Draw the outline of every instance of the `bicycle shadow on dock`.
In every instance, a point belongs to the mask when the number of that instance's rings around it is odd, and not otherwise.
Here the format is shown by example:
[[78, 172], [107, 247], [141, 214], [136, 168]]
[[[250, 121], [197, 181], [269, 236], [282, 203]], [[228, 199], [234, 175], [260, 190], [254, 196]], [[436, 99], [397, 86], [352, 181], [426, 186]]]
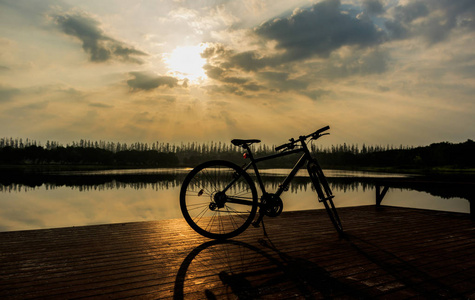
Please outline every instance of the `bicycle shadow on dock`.
[[291, 256], [277, 249], [270, 240], [259, 239], [259, 245], [255, 246], [240, 241], [230, 240], [219, 241], [215, 240], [206, 242], [193, 249], [183, 261], [176, 276], [174, 291], [174, 299], [216, 299], [233, 297], [239, 299], [280, 298], [303, 298], [307, 299], [322, 298], [327, 299], [343, 297], [361, 299], [371, 298], [359, 290], [365, 287], [356, 288], [360, 283], [351, 280], [333, 278], [329, 272], [315, 263], [308, 260]]

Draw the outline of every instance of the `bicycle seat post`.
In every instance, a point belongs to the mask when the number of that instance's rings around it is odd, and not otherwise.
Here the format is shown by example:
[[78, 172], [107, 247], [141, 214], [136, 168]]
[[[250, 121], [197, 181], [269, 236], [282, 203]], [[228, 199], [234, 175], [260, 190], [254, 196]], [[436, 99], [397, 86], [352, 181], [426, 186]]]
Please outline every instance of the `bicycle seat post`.
[[242, 146], [247, 153], [247, 157], [245, 158], [249, 158], [252, 161], [254, 161], [254, 159], [250, 146], [247, 144], [243, 144]]

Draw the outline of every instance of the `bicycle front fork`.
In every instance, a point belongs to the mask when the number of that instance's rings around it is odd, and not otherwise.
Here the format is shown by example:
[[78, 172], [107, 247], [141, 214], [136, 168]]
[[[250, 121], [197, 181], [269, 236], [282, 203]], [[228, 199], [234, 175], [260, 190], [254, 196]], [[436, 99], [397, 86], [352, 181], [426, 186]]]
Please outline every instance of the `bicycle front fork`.
[[331, 221], [338, 233], [343, 234], [343, 228], [337, 211], [332, 200], [334, 197], [324, 174], [320, 166], [316, 162], [312, 162], [307, 166], [309, 175], [313, 183], [318, 196], [318, 201], [323, 203]]

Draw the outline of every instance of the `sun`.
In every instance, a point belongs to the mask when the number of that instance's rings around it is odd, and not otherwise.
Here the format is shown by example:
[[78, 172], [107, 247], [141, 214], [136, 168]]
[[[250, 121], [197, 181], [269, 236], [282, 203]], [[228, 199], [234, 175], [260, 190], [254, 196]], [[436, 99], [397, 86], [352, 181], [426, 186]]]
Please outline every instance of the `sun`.
[[198, 46], [189, 46], [177, 47], [169, 54], [165, 56], [165, 62], [170, 70], [170, 74], [180, 79], [187, 79], [192, 82], [195, 82], [207, 78], [203, 67], [206, 63], [206, 59], [202, 58], [201, 54], [204, 50], [204, 45], [200, 45]]

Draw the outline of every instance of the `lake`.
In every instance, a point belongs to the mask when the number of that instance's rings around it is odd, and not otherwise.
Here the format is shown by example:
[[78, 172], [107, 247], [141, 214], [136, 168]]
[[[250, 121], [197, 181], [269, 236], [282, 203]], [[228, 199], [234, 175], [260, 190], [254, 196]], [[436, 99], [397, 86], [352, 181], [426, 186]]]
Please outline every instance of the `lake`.
[[[179, 203], [179, 194], [181, 183], [190, 169], [145, 169], [50, 173], [39, 175], [16, 175], [3, 176], [0, 182], [0, 231], [11, 231], [115, 223], [182, 218]], [[438, 186], [423, 185], [425, 186], [400, 186], [390, 188], [381, 204], [386, 205], [469, 213], [470, 205], [468, 200], [450, 189]], [[334, 201], [337, 207], [369, 205], [375, 204], [375, 189], [374, 180], [379, 179], [394, 179], [409, 178], [409, 175], [401, 174], [332, 170], [324, 170], [335, 196]], [[283, 193], [284, 211], [306, 210], [323, 208], [323, 204], [318, 202], [305, 170], [301, 170], [292, 183], [288, 192]], [[262, 170], [268, 192], [274, 191], [290, 170], [284, 169]]]

